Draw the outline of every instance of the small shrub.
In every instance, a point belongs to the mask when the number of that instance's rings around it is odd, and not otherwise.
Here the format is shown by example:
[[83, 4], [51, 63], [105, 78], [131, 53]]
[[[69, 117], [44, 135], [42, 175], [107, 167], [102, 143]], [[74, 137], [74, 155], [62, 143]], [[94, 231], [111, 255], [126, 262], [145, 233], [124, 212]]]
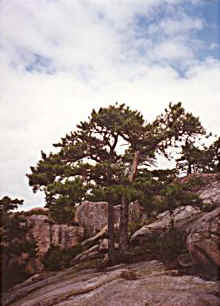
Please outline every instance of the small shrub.
[[49, 270], [53, 271], [60, 270], [62, 267], [62, 251], [59, 246], [51, 246], [45, 255], [42, 261], [46, 269]]
[[155, 258], [164, 262], [165, 263], [170, 263], [175, 262], [178, 256], [186, 251], [186, 246], [185, 242], [186, 238], [183, 233], [174, 227], [175, 228], [170, 228], [168, 229], [164, 232], [159, 234], [158, 232], [153, 233], [149, 239], [143, 243], [142, 248], [146, 251], [144, 252], [150, 256], [151, 253], [152, 258]]
[[81, 245], [79, 244], [71, 248], [62, 250], [62, 257], [63, 267], [66, 268], [71, 266], [71, 260], [76, 256], [82, 252], [83, 252], [83, 249]]
[[21, 213], [13, 213], [6, 215], [5, 214], [2, 220], [3, 223], [1, 227], [0, 226], [1, 234], [0, 248], [1, 254], [0, 253], [1, 260], [0, 265], [2, 280], [2, 289], [3, 291], [7, 290], [11, 287], [18, 283], [23, 281], [30, 275], [25, 270], [25, 263], [21, 263], [19, 260], [24, 252], [27, 254], [29, 258], [33, 258], [36, 256], [37, 248], [37, 244], [33, 236], [29, 233], [30, 227]]
[[142, 224], [141, 220], [140, 220], [136, 219], [138, 220], [133, 220], [128, 222], [128, 231], [130, 236], [143, 226], [143, 222]]
[[184, 185], [184, 189], [191, 190], [189, 191], [194, 191], [194, 192], [198, 190], [203, 186], [207, 184], [206, 183], [204, 179], [200, 176], [191, 176], [188, 180]]
[[161, 238], [157, 240], [157, 246], [161, 260], [165, 262], [171, 262], [176, 260], [176, 258], [186, 250], [186, 246], [185, 241], [186, 239], [182, 232], [181, 232], [175, 228], [170, 228], [165, 234], [161, 236]]
[[22, 282], [30, 275], [26, 272], [25, 271], [25, 265], [19, 265], [16, 263], [13, 264], [9, 266], [6, 266], [4, 263], [4, 259], [3, 261], [3, 265], [2, 263], [1, 268], [2, 282], [1, 286], [2, 292], [8, 291], [7, 290], [10, 288], [20, 282]]
[[82, 246], [79, 244], [74, 247], [67, 249], [61, 249], [60, 246], [51, 246], [45, 255], [42, 261], [46, 269], [51, 271], [55, 271], [60, 270], [63, 268], [67, 268], [71, 266], [71, 260], [77, 255], [83, 251]]

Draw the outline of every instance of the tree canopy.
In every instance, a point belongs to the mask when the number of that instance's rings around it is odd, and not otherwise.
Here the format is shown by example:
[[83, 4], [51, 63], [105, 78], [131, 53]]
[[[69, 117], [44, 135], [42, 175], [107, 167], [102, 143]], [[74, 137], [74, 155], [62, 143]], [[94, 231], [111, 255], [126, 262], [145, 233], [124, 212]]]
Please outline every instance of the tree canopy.
[[169, 158], [169, 150], [171, 146], [183, 146], [191, 142], [199, 135], [205, 135], [207, 131], [202, 127], [199, 118], [185, 111], [180, 102], [175, 104], [170, 103], [163, 113], [150, 122], [146, 122], [141, 113], [136, 110], [132, 110], [124, 104], [118, 104], [102, 107], [98, 111], [93, 110], [87, 121], [80, 122], [74, 130], [61, 139], [59, 143], [53, 145], [59, 152], [47, 154], [41, 151], [41, 159], [35, 167], [31, 167], [31, 172], [27, 176], [34, 192], [40, 190], [45, 193], [46, 204], [52, 216], [59, 222], [70, 222], [73, 218], [75, 204], [85, 200], [106, 200], [109, 204], [109, 234], [112, 241], [111, 230], [113, 230], [112, 217], [112, 205], [122, 203], [121, 220], [122, 226], [120, 230], [126, 236], [128, 203], [137, 199], [142, 202], [146, 201], [146, 195], [152, 196], [152, 187], [158, 185], [157, 180], [152, 180], [151, 166], [156, 162], [157, 154], [162, 154]]
[[[175, 104], [170, 104], [163, 114], [159, 116], [151, 123], [145, 122], [140, 112], [132, 110], [124, 104], [118, 105], [119, 104], [112, 105], [106, 108], [101, 108], [97, 111], [93, 110], [88, 120], [77, 125], [77, 129], [64, 137], [60, 142], [53, 146], [59, 149], [59, 153], [51, 153], [48, 155], [41, 151], [42, 158], [35, 167], [31, 167], [31, 173], [27, 175], [34, 192], [41, 189], [45, 194], [48, 208], [57, 205], [68, 206], [73, 203], [78, 203], [86, 199], [94, 199], [102, 197], [103, 201], [108, 196], [102, 191], [110, 187], [118, 186], [128, 180], [128, 174], [131, 167], [135, 152], [139, 152], [138, 166], [143, 174], [143, 169], [148, 169], [156, 160], [156, 153], [168, 155], [167, 148], [177, 143], [193, 141], [196, 135], [205, 134], [205, 131], [198, 118], [186, 112], [180, 103]], [[116, 204], [120, 199], [115, 197]]]

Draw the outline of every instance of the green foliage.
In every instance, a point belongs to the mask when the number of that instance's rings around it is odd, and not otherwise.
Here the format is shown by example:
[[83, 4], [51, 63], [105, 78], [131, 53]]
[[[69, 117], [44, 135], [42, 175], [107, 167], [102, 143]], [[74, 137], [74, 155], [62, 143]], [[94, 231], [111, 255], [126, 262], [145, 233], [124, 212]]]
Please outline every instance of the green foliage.
[[[122, 195], [126, 196], [127, 201], [139, 200], [150, 212], [152, 208], [153, 193], [164, 184], [168, 183], [174, 175], [174, 170], [166, 173], [161, 170], [149, 175], [149, 168], [156, 159], [156, 153], [161, 153], [168, 157], [167, 149], [171, 146], [186, 141], [193, 141], [196, 135], [206, 134], [198, 118], [186, 112], [180, 102], [176, 104], [170, 103], [167, 109], [151, 123], [145, 122], [140, 112], [132, 110], [124, 104], [115, 104], [105, 108], [101, 108], [97, 111], [93, 110], [87, 121], [78, 123], [77, 130], [66, 135], [60, 142], [54, 145], [60, 151], [55, 154], [51, 153], [47, 155], [41, 151], [42, 158], [35, 167], [31, 167], [31, 173], [27, 175], [33, 191], [41, 190], [45, 192], [47, 205], [53, 218], [58, 222], [69, 222], [73, 216], [72, 209], [76, 203], [86, 200], [98, 201], [102, 200], [117, 204], [121, 202]], [[130, 184], [128, 177], [135, 152], [139, 152], [139, 158], [137, 162], [136, 180]]]
[[4, 292], [18, 283], [23, 281], [29, 276], [27, 272], [25, 272], [25, 266], [23, 265], [19, 265], [16, 263], [10, 264], [10, 266], [6, 267], [4, 264], [4, 259], [3, 262], [1, 269], [1, 273], [2, 279], [1, 288], [2, 292]]
[[28, 254], [29, 258], [33, 258], [36, 256], [37, 246], [35, 240], [28, 240], [23, 237], [16, 238], [21, 234], [19, 228], [18, 231], [19, 235], [13, 237], [9, 244], [4, 242], [1, 251], [1, 268], [2, 284], [2, 288], [3, 292], [7, 290], [18, 283], [23, 281], [30, 275], [26, 272], [25, 267], [25, 263], [20, 263], [16, 260], [24, 253]]
[[213, 163], [214, 163], [214, 158], [213, 153], [211, 149], [206, 147], [204, 144], [199, 147], [195, 146], [194, 142], [187, 141], [182, 147], [181, 156], [176, 160], [177, 162], [177, 168], [183, 173], [191, 174], [200, 173], [208, 173], [213, 172], [213, 171], [215, 167]]
[[196, 136], [206, 134], [198, 118], [187, 112], [180, 102], [176, 104], [170, 103], [167, 109], [151, 123], [145, 122], [140, 112], [132, 110], [124, 104], [115, 104], [105, 108], [101, 108], [97, 111], [93, 110], [88, 120], [77, 125], [76, 130], [67, 135], [58, 143], [53, 145], [59, 152], [47, 155], [41, 151], [42, 158], [35, 167], [31, 167], [31, 173], [27, 175], [34, 192], [41, 189], [45, 193], [47, 205], [53, 218], [60, 222], [69, 222], [72, 217], [72, 209], [76, 203], [86, 200], [104, 200], [109, 202], [109, 216], [108, 220], [109, 238], [109, 250], [114, 247], [114, 232], [112, 208], [114, 204], [121, 203], [120, 235], [120, 247], [124, 252], [128, 245], [127, 216], [128, 206], [130, 202], [137, 200], [145, 207], [149, 214], [158, 210], [158, 204], [155, 200], [155, 189], [157, 193], [163, 189], [160, 211], [167, 208], [171, 211], [181, 203], [184, 203], [184, 197], [176, 194], [182, 190], [176, 186], [165, 187], [173, 174], [169, 173], [167, 178], [160, 172], [149, 175], [149, 168], [154, 165], [158, 154], [162, 154], [168, 158], [170, 157], [169, 151], [171, 146], [184, 145], [188, 142], [193, 142]]
[[28, 237], [29, 226], [26, 221], [23, 214], [19, 213], [13, 213], [12, 209], [13, 210], [23, 203], [23, 200], [14, 199], [14, 200], [8, 197], [4, 197], [0, 199], [1, 219], [1, 269], [3, 285], [3, 290], [5, 290], [17, 283], [18, 281], [22, 281], [27, 275], [24, 269], [24, 264], [18, 264], [17, 260], [21, 255], [23, 253], [27, 253], [29, 257], [35, 257], [37, 249], [36, 243], [32, 237]]
[[141, 220], [142, 219], [137, 219], [139, 218], [135, 219], [131, 221], [128, 222], [128, 228], [129, 236], [132, 237], [130, 236], [134, 233], [143, 226], [143, 224]]
[[192, 141], [199, 135], [205, 135], [206, 133], [205, 129], [202, 126], [198, 117], [195, 117], [192, 113], [186, 112], [182, 106], [181, 102], [175, 104], [170, 103], [167, 109], [165, 109], [165, 113], [159, 116], [158, 117], [156, 123], [166, 130], [167, 139], [169, 143], [175, 144], [176, 140], [185, 142], [186, 141]]
[[206, 185], [206, 182], [204, 178], [200, 176], [193, 176], [195, 175], [189, 177], [189, 178], [184, 185], [183, 188], [187, 190], [192, 191], [194, 192], [199, 190], [202, 186]]
[[51, 205], [50, 208], [49, 215], [51, 219], [55, 222], [59, 224], [70, 224], [73, 222], [75, 214], [75, 209], [74, 207], [67, 204], [62, 203], [61, 205], [58, 205], [58, 203], [55, 205]]
[[168, 210], [172, 213], [177, 207], [189, 205], [196, 206], [200, 206], [202, 202], [199, 197], [195, 194], [187, 190], [185, 186], [181, 184], [176, 182], [168, 185], [162, 190], [161, 191], [161, 199], [160, 203], [158, 203], [159, 210], [163, 211]]
[[183, 234], [182, 232], [175, 228], [170, 228], [167, 232], [158, 239], [158, 238], [154, 241], [156, 241], [155, 250], [159, 259], [166, 263], [171, 263], [175, 261], [179, 255], [186, 252], [186, 238]]
[[[220, 136], [210, 146], [206, 146], [199, 141], [195, 142], [195, 138], [187, 138], [185, 142], [182, 146], [182, 149], [180, 153], [180, 158], [176, 159], [177, 163], [177, 167], [181, 172], [189, 174], [202, 173], [209, 173], [216, 172], [220, 171]], [[204, 138], [208, 138], [213, 135], [209, 134]]]
[[61, 269], [63, 267], [62, 256], [62, 252], [59, 246], [53, 246], [49, 248], [49, 249], [45, 255], [42, 261], [46, 269], [54, 271], [57, 270]]
[[1, 215], [0, 224], [2, 226], [4, 226], [4, 223], [7, 219], [12, 210], [16, 209], [21, 205], [23, 204], [23, 200], [13, 199], [13, 200], [7, 196], [4, 196], [4, 197], [0, 199], [0, 217]]
[[[128, 107], [123, 104], [119, 105], [112, 105], [107, 108], [101, 108], [97, 111], [93, 110], [87, 122], [80, 122], [75, 132], [72, 132], [55, 145], [60, 151], [55, 154], [50, 153], [48, 156], [42, 151], [42, 158], [38, 163], [36, 167], [31, 167], [31, 174], [27, 174], [29, 180], [29, 184], [33, 187], [33, 191], [42, 190], [45, 192], [47, 206], [50, 210], [53, 218], [61, 222], [68, 219], [69, 210], [66, 214], [67, 206], [71, 207], [84, 200], [104, 200], [108, 199], [113, 202], [119, 203], [121, 199], [121, 192], [124, 188], [126, 177], [125, 172], [129, 167], [133, 156], [134, 150], [141, 148], [145, 154], [142, 158], [143, 161], [151, 161], [154, 157], [154, 151], [161, 140], [151, 141], [153, 129], [157, 132], [153, 125], [149, 124], [145, 125], [142, 115], [137, 111], [133, 111]], [[128, 190], [128, 198], [134, 198], [134, 190]], [[62, 207], [63, 213], [58, 207]], [[122, 144], [125, 147], [121, 149]]]
[[219, 172], [220, 170], [220, 137], [218, 137], [209, 147], [207, 151], [208, 151], [209, 157], [210, 168], [211, 168], [213, 172]]
[[186, 239], [185, 235], [176, 228], [174, 227], [175, 228], [170, 228], [166, 230], [166, 231], [159, 234], [158, 232], [153, 233], [148, 239], [141, 247], [144, 251], [149, 257], [157, 259], [166, 263], [172, 263], [176, 262], [177, 256], [186, 252]]
[[67, 249], [63, 249], [58, 246], [51, 246], [45, 255], [42, 261], [44, 265], [47, 270], [54, 271], [61, 270], [62, 268], [66, 268], [71, 266], [71, 260], [77, 255], [82, 252], [83, 248], [80, 244], [79, 244], [74, 247]]

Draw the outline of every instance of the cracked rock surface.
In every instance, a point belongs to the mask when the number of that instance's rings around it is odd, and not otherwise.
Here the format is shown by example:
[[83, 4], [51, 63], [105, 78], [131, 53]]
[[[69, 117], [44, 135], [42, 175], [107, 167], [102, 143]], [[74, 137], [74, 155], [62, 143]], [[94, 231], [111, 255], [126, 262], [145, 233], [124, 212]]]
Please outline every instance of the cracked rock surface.
[[186, 275], [180, 276], [176, 270], [167, 270], [163, 264], [155, 260], [126, 265], [128, 264], [123, 264], [115, 267], [107, 268], [105, 272], [98, 272], [94, 269], [84, 269], [80, 271], [76, 271], [76, 267], [71, 268], [48, 277], [31, 283], [26, 282], [17, 286], [5, 295], [3, 299], [3, 305], [20, 306], [87, 306], [93, 306], [97, 305], [102, 306], [117, 306], [125, 305], [132, 306], [136, 305], [151, 306], [210, 306], [208, 305], [217, 306], [220, 304], [219, 291], [219, 282], [215, 281], [206, 281], [198, 277]]

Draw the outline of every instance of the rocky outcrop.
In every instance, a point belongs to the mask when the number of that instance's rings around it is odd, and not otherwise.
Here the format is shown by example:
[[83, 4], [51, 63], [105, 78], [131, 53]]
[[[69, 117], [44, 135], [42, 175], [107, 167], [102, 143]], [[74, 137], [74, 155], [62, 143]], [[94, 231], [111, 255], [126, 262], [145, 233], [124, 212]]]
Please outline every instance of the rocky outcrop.
[[[198, 208], [190, 206], [180, 207], [174, 211], [173, 216], [175, 227], [187, 237], [186, 242], [186, 247], [190, 255], [184, 254], [178, 258], [179, 264], [184, 267], [192, 265], [196, 266], [203, 271], [203, 275], [210, 276], [218, 278], [220, 266], [220, 206], [220, 183], [219, 174], [203, 174], [182, 179], [183, 184], [193, 178], [192, 184], [191, 186], [194, 190], [204, 202], [204, 206], [209, 212], [203, 212]], [[167, 211], [157, 216], [155, 221], [142, 227], [132, 235], [130, 242], [134, 245], [142, 245], [156, 235], [161, 237], [168, 228], [171, 223], [170, 213]]]
[[207, 273], [213, 273], [217, 275], [220, 271], [220, 211], [220, 207], [212, 211], [204, 215], [204, 216], [200, 218], [191, 226], [191, 230], [187, 238], [186, 242], [188, 250], [190, 253], [194, 264], [198, 265], [204, 269], [205, 269]]
[[197, 192], [199, 196], [203, 201], [205, 203], [209, 205], [210, 206], [215, 206], [213, 207], [220, 206], [220, 173], [217, 174], [203, 174], [202, 178], [204, 182], [204, 186], [201, 187]]
[[38, 276], [19, 285], [4, 296], [2, 305], [21, 306], [85, 306], [87, 305], [94, 306], [98, 305], [103, 306], [123, 305], [132, 306], [197, 306], [218, 306], [220, 301], [219, 296], [219, 283], [212, 281], [206, 281], [198, 277], [190, 276], [179, 276], [177, 270], [167, 270], [163, 264], [154, 260], [127, 265], [122, 265], [107, 268], [105, 272], [98, 272], [93, 268], [81, 270], [77, 266], [43, 279]]
[[51, 223], [46, 215], [33, 215], [27, 218], [30, 225], [30, 234], [33, 236], [37, 243], [38, 249], [38, 256], [43, 257], [44, 255], [52, 245], [54, 246], [58, 246], [62, 249], [67, 249], [75, 246], [83, 240], [84, 236], [84, 228], [80, 226], [71, 226], [64, 224], [57, 224]]
[[[86, 233], [88, 237], [91, 237], [98, 233], [107, 223], [108, 206], [108, 202], [91, 202], [87, 201], [80, 204], [76, 209], [75, 217], [75, 221], [79, 223], [79, 225], [85, 228]], [[114, 215], [115, 223], [119, 218], [120, 210], [119, 206], [118, 206], [114, 208]]]
[[[149, 239], [156, 233], [161, 233], [166, 231], [170, 225], [171, 223], [171, 217], [169, 211], [167, 211], [157, 216], [157, 220], [154, 222], [149, 224], [142, 227], [132, 235], [130, 240], [131, 244], [138, 244], [140, 245]], [[180, 207], [174, 210], [173, 216], [175, 227], [184, 232], [190, 231], [189, 227], [191, 227], [192, 223], [199, 218], [202, 214], [201, 210], [199, 208], [195, 208], [191, 206], [183, 206], [185, 207]]]
[[191, 190], [196, 193], [197, 193], [201, 200], [211, 208], [214, 207], [220, 206], [220, 173], [214, 173], [210, 174], [208, 173], [205, 173], [201, 174], [193, 174], [182, 178], [180, 182], [185, 183], [189, 183], [191, 180]]
[[[108, 212], [108, 202], [90, 202], [86, 201], [77, 207], [75, 217], [75, 221], [79, 223], [80, 226], [84, 227], [85, 230], [88, 237], [91, 237], [95, 235], [107, 224]], [[140, 219], [142, 213], [142, 209], [140, 205], [136, 202], [130, 204], [129, 211], [129, 217], [131, 221], [134, 221]], [[114, 208], [114, 223], [118, 225], [120, 218], [120, 205], [116, 205]]]
[[[4, 290], [16, 283], [30, 276], [45, 270], [44, 261], [45, 257], [44, 256], [52, 246], [58, 246], [62, 249], [67, 250], [79, 244], [84, 239], [84, 228], [77, 226], [70, 226], [63, 224], [56, 224], [49, 221], [48, 215], [34, 214], [29, 215], [25, 215], [20, 223], [21, 230], [22, 235], [16, 236], [10, 242], [10, 247], [14, 247], [13, 256], [8, 256], [7, 251], [2, 254], [4, 265], [3, 271], [4, 275], [3, 284]], [[38, 208], [37, 212], [40, 212]]]
[[[220, 270], [220, 207], [208, 213], [201, 213], [200, 209], [195, 209], [191, 207], [187, 207], [183, 208], [178, 208], [175, 212], [175, 227], [186, 236], [186, 248], [190, 255], [184, 254], [178, 258], [178, 262], [183, 268], [191, 265], [195, 265], [202, 275], [206, 277], [218, 278]], [[148, 241], [157, 234], [157, 237], [161, 237], [168, 227], [170, 223], [169, 213], [165, 213], [161, 215], [159, 220], [143, 227], [133, 234], [131, 238], [131, 244], [136, 245], [144, 245], [144, 243]]]

